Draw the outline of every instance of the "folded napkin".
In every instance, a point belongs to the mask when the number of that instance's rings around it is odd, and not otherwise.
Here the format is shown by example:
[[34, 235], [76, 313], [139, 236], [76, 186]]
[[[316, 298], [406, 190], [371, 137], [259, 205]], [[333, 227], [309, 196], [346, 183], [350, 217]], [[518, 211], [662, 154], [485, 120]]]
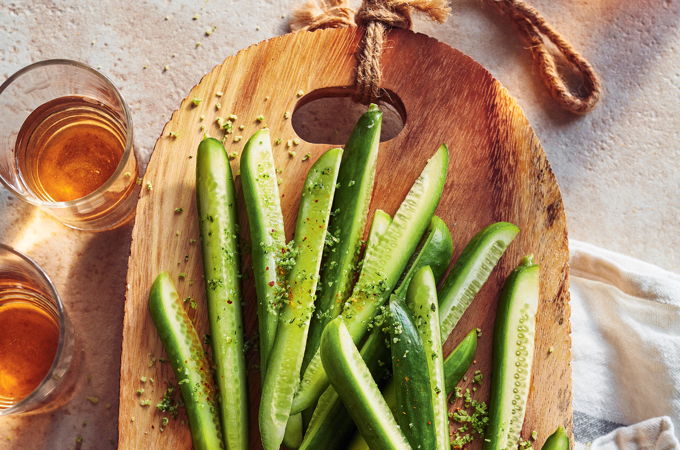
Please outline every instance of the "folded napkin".
[[571, 284], [574, 432], [577, 443], [604, 449], [679, 449], [680, 427], [680, 276], [650, 264], [578, 241], [570, 241]]

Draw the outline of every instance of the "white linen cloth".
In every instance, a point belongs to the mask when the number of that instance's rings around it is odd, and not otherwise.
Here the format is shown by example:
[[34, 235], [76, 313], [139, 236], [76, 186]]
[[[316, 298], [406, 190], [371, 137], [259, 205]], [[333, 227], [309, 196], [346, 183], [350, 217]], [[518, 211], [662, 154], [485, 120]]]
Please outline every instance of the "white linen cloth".
[[600, 449], [679, 449], [680, 427], [680, 276], [639, 260], [581, 242], [572, 240], [570, 244], [572, 331], [574, 433], [579, 447], [586, 445]]

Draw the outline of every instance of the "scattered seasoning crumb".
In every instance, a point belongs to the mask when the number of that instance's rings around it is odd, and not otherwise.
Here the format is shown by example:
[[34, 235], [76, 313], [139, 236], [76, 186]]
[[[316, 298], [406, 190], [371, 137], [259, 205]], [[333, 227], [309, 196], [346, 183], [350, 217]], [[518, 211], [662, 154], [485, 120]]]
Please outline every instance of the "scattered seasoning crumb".
[[99, 397], [95, 396], [89, 396], [91, 397], [87, 397], [87, 399], [90, 403], [94, 405], [98, 404], [100, 400]]
[[81, 445], [84, 441], [83, 437], [79, 435], [75, 438], [75, 440], [76, 444]]
[[300, 139], [296, 138], [292, 140], [293, 144], [294, 145], [296, 146], [300, 144], [301, 143]]
[[143, 388], [139, 388], [138, 390], [137, 388], [136, 394], [137, 396], [141, 396], [144, 393], [145, 389]]
[[216, 104], [215, 102], [215, 108], [216, 110], [220, 110], [221, 109], [221, 105], [218, 101]]
[[274, 144], [276, 145], [280, 145], [282, 143], [282, 139], [281, 138], [277, 138], [276, 140], [275, 138]]
[[263, 122], [265, 118], [264, 116], [260, 114], [256, 117], [255, 121], [259, 123]]
[[304, 91], [301, 89], [297, 91], [296, 96], [298, 97], [302, 97], [304, 95]]
[[534, 429], [531, 433], [531, 440], [535, 441], [536, 440], [538, 436], [538, 432], [535, 430]]
[[163, 66], [162, 71], [163, 73], [167, 72], [170, 68], [171, 67], [167, 64]]
[[205, 35], [206, 36], [210, 36], [216, 29], [216, 27], [214, 25], [213, 27], [207, 28], [204, 33]]
[[178, 133], [174, 131], [172, 131], [168, 132], [168, 138], [176, 139], [178, 137]]
[[238, 142], [242, 140], [242, 136], [238, 135], [233, 138], [233, 142]]
[[195, 44], [195, 48], [201, 47], [202, 45], [203, 44], [199, 41], [198, 40]]
[[192, 16], [192, 20], [195, 21], [199, 19], [200, 18], [199, 14], [195, 14]]
[[554, 347], [552, 346], [550, 346], [548, 350], [548, 353], [551, 354], [554, 352]]
[[302, 157], [302, 161], [306, 161], [310, 159], [311, 157], [311, 153], [307, 153]]
[[[231, 160], [235, 160], [237, 158], [238, 154], [238, 153], [234, 151], [235, 152], [230, 152], [228, 155], [228, 159]], [[237, 142], [235, 136], [234, 141], [235, 142]]]
[[265, 102], [269, 100], [271, 98], [269, 96], [265, 96], [264, 100]]
[[[204, 132], [205, 130], [205, 125], [200, 125], [199, 130], [199, 132]], [[191, 158], [191, 156], [188, 157]]]
[[141, 376], [140, 378], [140, 382], [142, 383], [146, 383], [147, 379], [147, 377], [145, 376]]
[[287, 110], [285, 113], [284, 111], [283, 117], [284, 119], [288, 119], [290, 116], [290, 114]]
[[161, 424], [158, 431], [163, 432], [167, 426], [169, 422], [169, 418], [167, 417], [162, 417], [161, 420]]
[[481, 337], [482, 336], [482, 332], [481, 328], [476, 328], [476, 332], [478, 337]]
[[178, 279], [183, 281], [184, 280], [186, 279], [187, 275], [187, 274], [183, 272], [179, 274], [178, 275]]
[[196, 239], [189, 239], [189, 243], [190, 245], [194, 245], [197, 241]]
[[195, 107], [199, 106], [202, 100], [201, 98], [193, 98], [191, 101], [193, 106]]
[[240, 124], [238, 128], [239, 130], [243, 130], [245, 129], [245, 125], [241, 124], [241, 126]]
[[260, 30], [260, 27], [258, 26], [256, 26], [255, 30], [258, 31]]
[[147, 407], [150, 406], [151, 402], [149, 399], [144, 399], [139, 401], [139, 405], [143, 407]]
[[227, 121], [228, 120], [232, 122], [235, 122], [238, 118], [239, 117], [235, 114], [231, 114], [227, 117]]
[[225, 94], [221, 91], [217, 91], [215, 94], [216, 97], [221, 97]]
[[180, 214], [184, 211], [182, 207], [178, 207], [174, 209], [175, 214]]
[[164, 19], [164, 21], [168, 21], [170, 17], [169, 16], [165, 16]]
[[147, 182], [145, 187], [146, 187], [147, 192], [148, 191], [152, 191], [153, 190], [153, 186], [152, 186], [151, 182]]
[[148, 69], [148, 65], [143, 65], [142, 68], [144, 70]]
[[287, 140], [286, 144], [286, 148], [288, 148], [292, 147], [293, 143], [293, 141], [291, 140]]
[[131, 417], [130, 420], [130, 422], [135, 422], [135, 418], [133, 417]]
[[125, 171], [127, 172], [124, 172], [123, 176], [126, 178], [130, 178], [131, 177], [131, 173], [129, 171]]
[[296, 152], [291, 150], [289, 150], [288, 153], [289, 157], [293, 158], [294, 157], [296, 156]]

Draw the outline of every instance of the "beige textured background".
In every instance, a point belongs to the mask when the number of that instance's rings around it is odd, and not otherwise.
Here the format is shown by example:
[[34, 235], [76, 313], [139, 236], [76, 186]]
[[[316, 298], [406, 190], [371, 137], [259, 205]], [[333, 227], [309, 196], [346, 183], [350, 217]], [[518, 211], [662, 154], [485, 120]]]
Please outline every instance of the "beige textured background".
[[[571, 237], [630, 254], [674, 271], [680, 271], [680, 0], [530, 0], [591, 61], [603, 78], [605, 91], [601, 105], [586, 117], [575, 117], [558, 110], [536, 77], [530, 58], [511, 25], [479, 0], [453, 1], [454, 13], [447, 24], [439, 26], [417, 22], [417, 29], [461, 49], [490, 70], [520, 102], [543, 144], [561, 185], [568, 216]], [[133, 113], [137, 148], [145, 163], [161, 128], [186, 92], [212, 67], [236, 50], [287, 31], [285, 16], [295, 1], [201, 0], [154, 0], [127, 2], [112, 0], [72, 2], [43, 0], [14, 2], [0, 1], [0, 80], [29, 63], [48, 58], [69, 58], [86, 62], [108, 75], [121, 90]], [[39, 211], [15, 199], [0, 188], [0, 239], [37, 259], [53, 277], [67, 305], [84, 346], [85, 360], [81, 367], [79, 388], [70, 404], [53, 414], [0, 419], [0, 449], [114, 448], [116, 439], [118, 378], [124, 284], [131, 227], [97, 235], [69, 230]], [[86, 399], [89, 395], [101, 398], [95, 406]], [[216, 25], [217, 29], [208, 38], [203, 31]]]

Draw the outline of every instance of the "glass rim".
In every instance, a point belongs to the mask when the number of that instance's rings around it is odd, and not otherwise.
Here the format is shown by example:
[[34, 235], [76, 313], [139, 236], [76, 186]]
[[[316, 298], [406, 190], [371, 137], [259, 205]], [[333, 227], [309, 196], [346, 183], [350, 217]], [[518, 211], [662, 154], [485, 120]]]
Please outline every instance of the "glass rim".
[[51, 365], [38, 385], [25, 397], [10, 407], [0, 410], [0, 415], [7, 415], [11, 414], [16, 410], [22, 411], [23, 406], [29, 403], [36, 397], [51, 378], [58, 364], [65, 345], [66, 337], [66, 317], [63, 303], [55, 286], [51, 279], [40, 265], [31, 258], [8, 245], [0, 242], [0, 251], [6, 251], [18, 257], [38, 272], [47, 284], [51, 295], [56, 305], [59, 323], [59, 338], [56, 351]]
[[18, 70], [4, 81], [0, 86], [0, 95], [16, 80], [26, 73], [34, 69], [46, 66], [59, 65], [74, 66], [89, 72], [102, 79], [112, 90], [116, 98], [122, 106], [123, 114], [128, 126], [124, 151], [116, 168], [109, 178], [99, 187], [90, 193], [82, 197], [67, 201], [46, 201], [30, 197], [16, 190], [0, 172], [0, 183], [16, 196], [29, 203], [38, 206], [53, 208], [67, 208], [78, 205], [80, 203], [92, 199], [106, 191], [115, 181], [121, 174], [130, 156], [134, 152], [133, 139], [133, 127], [132, 116], [126, 102], [112, 81], [104, 74], [86, 64], [78, 61], [67, 59], [47, 59], [30, 64]]

